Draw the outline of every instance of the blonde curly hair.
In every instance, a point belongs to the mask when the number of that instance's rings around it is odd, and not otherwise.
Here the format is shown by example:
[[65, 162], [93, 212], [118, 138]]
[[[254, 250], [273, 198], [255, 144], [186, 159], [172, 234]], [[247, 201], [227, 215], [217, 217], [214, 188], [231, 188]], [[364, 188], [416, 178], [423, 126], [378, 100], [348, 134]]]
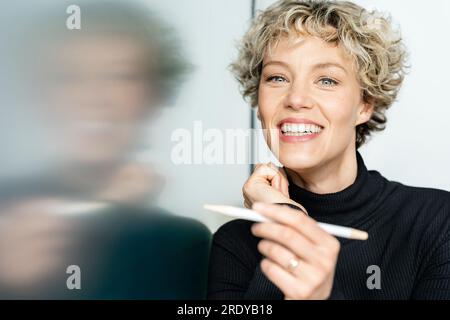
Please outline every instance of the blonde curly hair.
[[385, 112], [392, 104], [396, 98], [404, 78], [407, 67], [406, 63], [407, 53], [399, 31], [393, 28], [390, 17], [374, 10], [369, 11], [351, 2], [341, 1], [307, 0], [284, 0], [277, 2], [265, 10], [258, 13], [240, 43], [238, 57], [230, 67], [241, 86], [243, 97], [248, 99], [252, 107], [256, 107], [258, 103], [258, 90], [262, 68], [262, 64], [265, 53], [278, 43], [282, 37], [304, 35], [315, 36], [331, 43], [340, 44], [355, 61], [364, 101], [374, 104], [374, 111], [369, 121], [356, 127], [356, 149], [364, 144], [372, 131], [383, 131], [387, 120]]

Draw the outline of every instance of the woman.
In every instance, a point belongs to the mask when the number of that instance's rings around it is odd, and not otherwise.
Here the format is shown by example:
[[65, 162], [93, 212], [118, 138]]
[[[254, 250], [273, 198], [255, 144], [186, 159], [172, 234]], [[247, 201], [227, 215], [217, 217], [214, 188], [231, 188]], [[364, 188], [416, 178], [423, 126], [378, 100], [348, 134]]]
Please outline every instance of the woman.
[[[258, 15], [243, 40], [238, 60], [232, 66], [243, 88], [243, 93], [257, 109], [268, 144], [284, 167], [281, 171], [273, 165], [259, 165], [243, 187], [246, 208], [250, 206], [275, 222], [255, 223], [244, 220], [235, 220], [224, 225], [214, 234], [209, 273], [209, 299], [446, 299], [450, 297], [450, 192], [436, 189], [412, 187], [388, 180], [377, 171], [367, 170], [358, 149], [374, 131], [383, 130], [386, 122], [385, 110], [394, 102], [404, 77], [406, 54], [399, 34], [391, 28], [389, 19], [348, 2], [316, 1], [280, 1]], [[320, 229], [315, 221], [354, 227], [369, 232], [368, 241], [338, 239]]]

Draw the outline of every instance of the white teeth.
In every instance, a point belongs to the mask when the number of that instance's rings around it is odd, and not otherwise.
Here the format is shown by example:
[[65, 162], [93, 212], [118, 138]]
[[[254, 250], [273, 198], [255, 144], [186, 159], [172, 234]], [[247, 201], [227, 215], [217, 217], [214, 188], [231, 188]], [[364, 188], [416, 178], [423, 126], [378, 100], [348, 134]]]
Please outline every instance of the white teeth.
[[307, 125], [303, 124], [299, 124], [301, 125], [297, 125], [297, 131], [300, 132], [304, 132], [308, 130], [307, 127]]
[[284, 123], [281, 128], [282, 132], [286, 135], [297, 136], [301, 136], [313, 133], [318, 133], [322, 131], [322, 127], [312, 124], [307, 124], [301, 123], [303, 124], [291, 123]]

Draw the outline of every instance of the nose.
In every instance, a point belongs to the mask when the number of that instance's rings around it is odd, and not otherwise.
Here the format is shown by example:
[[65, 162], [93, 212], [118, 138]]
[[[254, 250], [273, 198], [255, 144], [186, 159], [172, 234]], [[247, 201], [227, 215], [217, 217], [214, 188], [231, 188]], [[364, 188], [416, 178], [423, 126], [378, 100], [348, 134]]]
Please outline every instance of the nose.
[[310, 108], [315, 104], [311, 96], [310, 89], [307, 84], [303, 82], [297, 81], [298, 82], [293, 82], [286, 96], [285, 101], [285, 107], [295, 110], [298, 110], [302, 108]]

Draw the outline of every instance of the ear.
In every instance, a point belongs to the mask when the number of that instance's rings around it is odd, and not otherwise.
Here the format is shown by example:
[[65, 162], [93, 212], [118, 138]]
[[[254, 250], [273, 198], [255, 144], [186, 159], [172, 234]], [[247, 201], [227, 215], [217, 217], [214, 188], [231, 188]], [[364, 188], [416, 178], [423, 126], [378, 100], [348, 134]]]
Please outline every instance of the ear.
[[257, 111], [256, 115], [259, 121], [260, 120], [261, 122], [261, 115], [260, 117], [259, 107], [257, 107]]
[[372, 101], [368, 101], [370, 102], [362, 102], [361, 106], [358, 111], [357, 120], [355, 126], [365, 123], [369, 121], [373, 113], [374, 109], [374, 105]]

